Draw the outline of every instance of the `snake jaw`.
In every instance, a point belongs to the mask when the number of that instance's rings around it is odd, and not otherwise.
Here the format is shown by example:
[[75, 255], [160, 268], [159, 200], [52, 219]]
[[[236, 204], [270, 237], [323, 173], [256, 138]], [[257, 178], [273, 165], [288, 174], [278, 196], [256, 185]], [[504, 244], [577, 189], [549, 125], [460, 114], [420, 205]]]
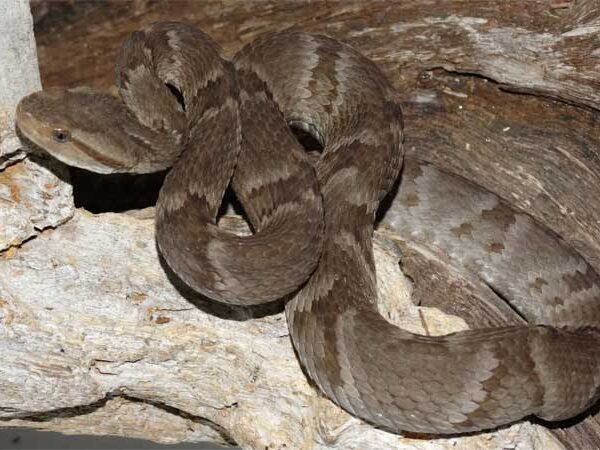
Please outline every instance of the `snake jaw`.
[[17, 107], [16, 120], [19, 133], [30, 142], [39, 147], [56, 159], [68, 165], [90, 170], [97, 173], [108, 174], [129, 168], [118, 161], [100, 153], [84, 143], [77, 129], [72, 129], [67, 125], [47, 122], [29, 111], [30, 105], [36, 102], [38, 93], [34, 93], [22, 100]]
[[[18, 131], [24, 138], [65, 164], [102, 174], [129, 172], [135, 170], [140, 161], [141, 145], [133, 141], [137, 135], [143, 135], [144, 130], [133, 130], [129, 141], [123, 139], [123, 127], [128, 115], [119, 99], [111, 95], [88, 88], [79, 88], [68, 90], [54, 88], [30, 94], [22, 99], [16, 110], [16, 120]], [[161, 166], [147, 168], [146, 173], [165, 169]]]

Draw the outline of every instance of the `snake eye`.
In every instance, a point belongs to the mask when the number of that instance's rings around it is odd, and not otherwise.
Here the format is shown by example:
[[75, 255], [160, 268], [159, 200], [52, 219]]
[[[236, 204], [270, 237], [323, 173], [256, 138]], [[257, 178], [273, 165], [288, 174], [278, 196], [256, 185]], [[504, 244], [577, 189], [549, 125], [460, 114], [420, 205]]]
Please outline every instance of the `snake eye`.
[[63, 129], [61, 128], [57, 128], [53, 130], [52, 134], [54, 141], [55, 141], [59, 143], [63, 143], [67, 142], [70, 138], [70, 134], [69, 130]]

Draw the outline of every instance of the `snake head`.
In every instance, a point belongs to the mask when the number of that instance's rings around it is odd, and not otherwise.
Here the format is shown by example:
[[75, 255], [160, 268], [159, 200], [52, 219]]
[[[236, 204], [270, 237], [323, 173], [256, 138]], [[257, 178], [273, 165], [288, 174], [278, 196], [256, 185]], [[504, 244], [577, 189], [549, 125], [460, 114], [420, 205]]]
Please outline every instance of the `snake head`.
[[22, 136], [55, 158], [66, 164], [99, 173], [127, 172], [137, 163], [135, 156], [123, 149], [123, 143], [118, 141], [118, 133], [111, 134], [110, 130], [118, 130], [126, 120], [122, 104], [116, 97], [87, 88], [80, 88], [68, 90], [54, 88], [33, 93], [22, 99], [17, 108], [16, 119], [18, 130]]

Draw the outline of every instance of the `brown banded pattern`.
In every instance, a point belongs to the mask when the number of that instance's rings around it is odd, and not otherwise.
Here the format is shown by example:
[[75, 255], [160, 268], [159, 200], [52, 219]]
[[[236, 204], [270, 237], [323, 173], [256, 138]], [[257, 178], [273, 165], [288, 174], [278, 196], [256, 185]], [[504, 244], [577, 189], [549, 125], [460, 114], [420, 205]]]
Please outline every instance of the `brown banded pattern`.
[[[156, 225], [158, 246], [170, 267], [190, 286], [215, 300], [246, 305], [270, 301], [300, 289], [286, 307], [291, 336], [303, 367], [326, 395], [356, 416], [394, 431], [457, 433], [497, 427], [532, 414], [552, 421], [572, 417], [596, 401], [600, 382], [599, 277], [580, 256], [557, 237], [489, 192], [426, 164], [411, 162], [404, 169], [399, 195], [400, 215], [390, 224], [406, 238], [434, 245], [507, 299], [532, 324], [473, 330], [437, 337], [415, 335], [389, 323], [377, 313], [375, 268], [371, 240], [377, 207], [396, 179], [402, 164], [402, 115], [395, 91], [377, 66], [347, 45], [327, 37], [293, 30], [265, 35], [241, 49], [231, 61], [224, 58], [220, 47], [201, 31], [180, 23], [158, 23], [132, 34], [122, 48], [116, 68], [121, 100], [87, 89], [39, 92], [24, 99], [18, 107], [18, 124], [24, 135], [65, 163], [101, 172], [148, 172], [172, 166], [157, 202]], [[244, 206], [254, 234], [242, 237], [225, 233], [215, 224], [218, 206], [229, 183]], [[314, 167], [290, 131], [289, 123], [311, 133], [324, 148]], [[58, 128], [71, 134], [67, 143], [52, 141], [51, 130]]]

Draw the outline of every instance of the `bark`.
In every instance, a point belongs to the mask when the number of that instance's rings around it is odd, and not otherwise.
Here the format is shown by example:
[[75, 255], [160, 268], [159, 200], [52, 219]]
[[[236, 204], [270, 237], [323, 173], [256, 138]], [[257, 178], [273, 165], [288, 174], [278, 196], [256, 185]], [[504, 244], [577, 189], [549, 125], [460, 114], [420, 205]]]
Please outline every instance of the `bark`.
[[[525, 421], [493, 432], [439, 439], [414, 435], [394, 436], [351, 417], [319, 394], [306, 378], [295, 358], [280, 304], [248, 309], [224, 307], [192, 293], [179, 284], [161, 261], [155, 249], [151, 212], [94, 214], [74, 208], [67, 170], [49, 161], [16, 160], [18, 145], [12, 130], [12, 115], [18, 98], [38, 88], [30, 20], [24, 0], [0, 3], [0, 158], [9, 162], [0, 174], [0, 342], [0, 415], [3, 426], [20, 426], [66, 432], [134, 436], [162, 442], [209, 441], [255, 449], [552, 448], [595, 448], [600, 441], [595, 417], [549, 428]], [[196, 24], [222, 44], [230, 54], [261, 33], [296, 26], [346, 40], [381, 65], [398, 90], [404, 104], [408, 157], [423, 159], [475, 181], [508, 200], [569, 241], [600, 271], [599, 172], [600, 14], [595, 1], [562, 2], [550, 1], [312, 2], [278, 1], [164, 2], [143, 0], [128, 2], [32, 2], [43, 86], [111, 86], [115, 53], [128, 32], [156, 20], [183, 20]], [[446, 260], [408, 243], [390, 227], [395, 218], [392, 195], [375, 240], [381, 312], [392, 321], [416, 332], [441, 333], [520, 320], [479, 280], [462, 275]], [[474, 293], [462, 303], [427, 304], [428, 292], [450, 285]], [[106, 179], [94, 178], [96, 193], [104, 196]], [[558, 174], [551, 184], [539, 181], [548, 169]], [[240, 228], [239, 220], [226, 218], [222, 224]], [[399, 262], [414, 284], [400, 273]], [[426, 275], [438, 272], [436, 284]], [[470, 302], [478, 296], [484, 304]]]
[[40, 80], [30, 11], [27, 0], [8, 0], [0, 4], [0, 225], [0, 251], [4, 250], [36, 235], [40, 230], [64, 222], [73, 212], [70, 186], [56, 181], [56, 177], [46, 169], [26, 161], [16, 164], [25, 157], [14, 129], [14, 114], [17, 103], [23, 96], [40, 89]]
[[40, 88], [40, 78], [37, 63], [35, 43], [33, 37], [32, 20], [27, 1], [21, 0], [10, 0], [0, 4], [0, 60], [2, 64], [0, 72], [0, 170], [12, 162], [23, 158], [24, 154], [20, 150], [20, 144], [15, 134], [12, 124], [14, 120], [14, 110], [21, 97]]

